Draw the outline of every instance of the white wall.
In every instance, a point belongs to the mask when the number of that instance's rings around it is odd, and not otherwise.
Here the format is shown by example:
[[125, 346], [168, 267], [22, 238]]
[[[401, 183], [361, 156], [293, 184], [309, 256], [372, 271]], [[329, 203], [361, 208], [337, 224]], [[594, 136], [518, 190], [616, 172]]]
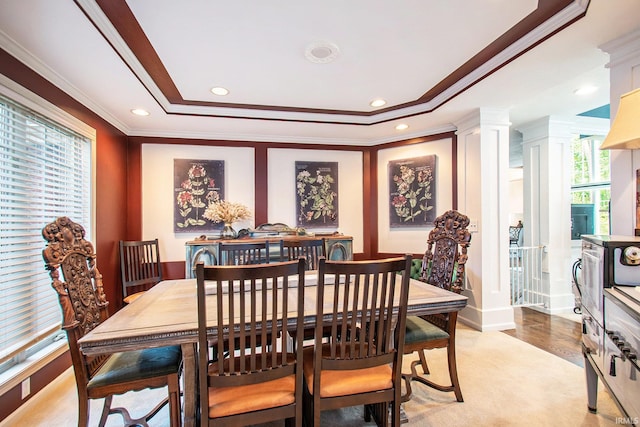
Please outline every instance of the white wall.
[[[338, 162], [338, 226], [337, 231], [353, 237], [353, 253], [363, 252], [363, 160], [361, 152], [329, 150], [288, 149], [268, 148], [268, 214], [269, 222], [281, 222], [293, 227], [296, 223], [296, 176], [295, 161]], [[316, 231], [323, 232], [329, 232], [325, 229]]]
[[432, 226], [422, 226], [413, 228], [391, 228], [389, 214], [389, 197], [390, 191], [389, 187], [388, 166], [389, 161], [414, 158], [429, 155], [436, 155], [436, 216], [453, 207], [452, 166], [452, 141], [450, 137], [444, 139], [417, 144], [380, 150], [378, 154], [378, 226], [379, 244], [378, 251], [382, 253], [421, 253], [425, 250], [428, 233]]
[[[225, 198], [232, 202], [245, 204], [253, 213], [255, 197], [254, 192], [255, 173], [253, 148], [241, 147], [225, 147], [195, 146], [172, 144], [142, 144], [142, 239], [158, 238], [160, 243], [160, 257], [163, 262], [178, 261], [185, 261], [185, 243], [204, 233], [177, 233], [173, 231], [174, 195], [174, 159], [225, 160]], [[236, 223], [233, 228], [239, 229], [254, 226], [253, 219]]]
[[523, 195], [523, 187], [524, 183], [523, 178], [523, 168], [509, 168], [509, 225], [517, 225], [518, 221], [523, 221], [524, 202]]

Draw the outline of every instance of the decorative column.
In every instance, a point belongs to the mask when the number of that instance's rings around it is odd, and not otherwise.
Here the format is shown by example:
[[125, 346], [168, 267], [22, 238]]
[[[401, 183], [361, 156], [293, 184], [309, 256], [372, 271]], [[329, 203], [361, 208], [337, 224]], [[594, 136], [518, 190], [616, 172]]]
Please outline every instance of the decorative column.
[[[640, 150], [611, 150], [610, 158], [611, 170], [611, 198], [610, 213], [611, 234], [628, 236], [633, 234], [636, 227], [636, 172], [640, 167]], [[610, 55], [610, 61], [607, 66], [610, 70], [610, 94], [611, 120], [615, 117], [619, 104], [621, 95], [640, 87], [640, 29], [629, 34], [609, 42], [599, 48]]]
[[571, 198], [571, 175], [572, 169], [570, 145], [573, 135], [574, 118], [546, 117], [518, 128], [523, 133], [524, 223], [524, 246], [543, 246], [542, 261], [541, 292], [543, 296], [543, 306], [539, 309], [548, 313], [559, 313], [571, 311], [575, 304], [569, 272], [571, 271]]
[[507, 110], [485, 108], [481, 108], [456, 123], [457, 129], [458, 210], [470, 217], [472, 238], [468, 253], [469, 257], [466, 269], [467, 278], [463, 294], [469, 297], [468, 306], [458, 315], [461, 321], [479, 330], [501, 330], [515, 328], [513, 310], [510, 304], [510, 291], [508, 257], [509, 235], [508, 200], [509, 117]]

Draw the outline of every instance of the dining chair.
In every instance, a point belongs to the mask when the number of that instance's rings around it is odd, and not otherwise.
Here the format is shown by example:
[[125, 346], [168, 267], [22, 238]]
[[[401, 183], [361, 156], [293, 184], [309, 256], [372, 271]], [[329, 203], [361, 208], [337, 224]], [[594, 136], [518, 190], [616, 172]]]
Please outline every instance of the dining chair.
[[[288, 330], [302, 328], [304, 320], [304, 260], [269, 264], [230, 266], [205, 266], [202, 262], [196, 265], [198, 320], [198, 354], [199, 390], [202, 425], [217, 426], [232, 426], [256, 424], [285, 419], [288, 425], [302, 426], [302, 337], [292, 346], [288, 344]], [[216, 293], [209, 300], [208, 293]], [[225, 346], [217, 344], [224, 340]], [[212, 287], [207, 293], [205, 287]]]
[[[120, 413], [126, 425], [144, 425], [168, 403], [170, 408], [170, 426], [181, 426], [180, 379], [182, 358], [179, 346], [163, 347], [94, 356], [87, 356], [82, 353], [78, 340], [109, 318], [107, 301], [103, 289], [102, 277], [97, 267], [93, 245], [85, 239], [85, 231], [83, 227], [66, 217], [60, 217], [43, 228], [42, 235], [48, 243], [43, 252], [45, 267], [50, 273], [53, 287], [57, 292], [62, 312], [62, 328], [66, 331], [70, 353], [76, 380], [78, 401], [78, 427], [86, 427], [89, 419], [89, 399], [105, 399], [99, 425], [104, 426], [110, 414]], [[169, 395], [146, 414], [137, 419], [132, 419], [126, 408], [111, 408], [113, 396], [129, 392], [161, 387], [167, 387]], [[140, 401], [145, 399], [143, 394]]]
[[277, 260], [282, 261], [282, 239], [276, 242], [272, 241], [262, 241], [220, 242], [218, 245], [218, 265], [243, 265], [271, 263], [272, 250], [275, 244], [278, 252]]
[[289, 260], [293, 260], [302, 257], [306, 260], [306, 270], [317, 270], [319, 257], [326, 257], [325, 248], [325, 243], [324, 239], [288, 239], [283, 241], [284, 250]]
[[[448, 392], [453, 391], [457, 401], [462, 402], [463, 398], [458, 378], [455, 345], [457, 311], [447, 313], [442, 313], [420, 316], [407, 316], [407, 323], [404, 350], [405, 354], [418, 353], [419, 359], [411, 362], [411, 374], [403, 374], [406, 390], [403, 401], [409, 400], [412, 393], [411, 382], [416, 381], [441, 391]], [[467, 228], [470, 218], [454, 210], [449, 210], [435, 219], [434, 223], [435, 227], [430, 231], [427, 242], [427, 247], [422, 263], [421, 280], [438, 287], [458, 293], [463, 289], [467, 249], [470, 245], [471, 235]], [[430, 373], [424, 351], [437, 348], [446, 348], [450, 381], [450, 385], [437, 384], [426, 377]], [[423, 374], [418, 374], [417, 365], [421, 366]]]
[[126, 241], [122, 240], [119, 242], [120, 262], [121, 276], [123, 295], [123, 302], [127, 305], [139, 297], [147, 290], [162, 280], [162, 272], [159, 253], [159, 246], [158, 239], [153, 240], [137, 241]]
[[[325, 313], [316, 316], [315, 345], [304, 350], [305, 401], [305, 420], [307, 425], [320, 426], [320, 411], [358, 405], [365, 405], [365, 421], [370, 421], [372, 414], [379, 425], [388, 425], [390, 406], [392, 426], [400, 426], [401, 371], [411, 263], [411, 255], [404, 257], [363, 261], [331, 261], [321, 258], [318, 267], [317, 304], [316, 313]], [[329, 340], [325, 342], [324, 326], [329, 326], [331, 332]]]

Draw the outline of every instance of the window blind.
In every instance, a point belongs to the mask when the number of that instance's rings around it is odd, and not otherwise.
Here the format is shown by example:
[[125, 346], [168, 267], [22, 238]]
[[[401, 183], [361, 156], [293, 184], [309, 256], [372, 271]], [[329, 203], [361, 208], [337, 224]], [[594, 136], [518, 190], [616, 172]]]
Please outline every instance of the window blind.
[[37, 351], [39, 343], [46, 344], [60, 329], [61, 315], [56, 292], [52, 289], [50, 276], [45, 269], [42, 253], [46, 243], [41, 234], [42, 227], [60, 216], [67, 216], [84, 227], [91, 236], [91, 140], [0, 94], [0, 324], [0, 372], [29, 356], [29, 350]]

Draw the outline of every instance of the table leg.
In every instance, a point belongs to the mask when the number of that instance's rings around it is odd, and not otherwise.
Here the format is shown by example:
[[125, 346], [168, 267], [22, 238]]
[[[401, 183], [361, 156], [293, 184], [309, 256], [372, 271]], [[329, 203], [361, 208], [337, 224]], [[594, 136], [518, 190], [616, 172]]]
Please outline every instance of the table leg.
[[197, 411], [197, 368], [195, 354], [195, 343], [190, 343], [188, 344], [182, 344], [183, 370], [183, 389], [184, 397], [183, 401], [184, 409], [184, 427], [196, 427]]

